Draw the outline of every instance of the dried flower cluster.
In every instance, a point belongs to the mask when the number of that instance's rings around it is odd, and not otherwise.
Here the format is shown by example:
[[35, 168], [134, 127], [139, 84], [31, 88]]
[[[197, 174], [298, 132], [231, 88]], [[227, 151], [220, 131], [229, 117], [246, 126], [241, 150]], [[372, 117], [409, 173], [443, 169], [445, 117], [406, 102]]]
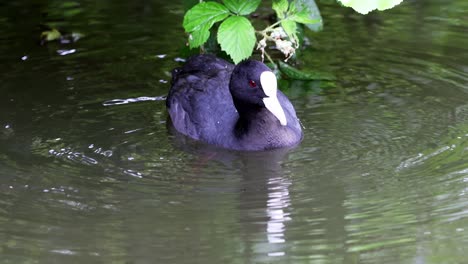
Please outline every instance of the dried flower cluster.
[[271, 41], [275, 43], [275, 48], [282, 52], [286, 56], [285, 62], [289, 60], [295, 53], [295, 51], [298, 47], [298, 44], [290, 40], [287, 40], [288, 36], [282, 27], [275, 27], [270, 33], [269, 35], [266, 33], [263, 38], [259, 41], [257, 46], [257, 50], [261, 50], [262, 54], [262, 61], [264, 60], [265, 50], [267, 46], [266, 40]]

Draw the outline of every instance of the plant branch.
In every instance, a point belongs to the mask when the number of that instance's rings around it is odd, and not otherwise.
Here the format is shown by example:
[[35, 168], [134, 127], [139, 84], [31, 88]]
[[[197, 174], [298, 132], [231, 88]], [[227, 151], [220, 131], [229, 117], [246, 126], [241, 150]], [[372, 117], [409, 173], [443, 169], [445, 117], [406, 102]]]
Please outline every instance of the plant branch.
[[269, 61], [271, 61], [269, 62], [275, 65], [275, 63], [267, 52], [265, 50], [264, 55], [266, 55], [266, 56], [268, 60]]

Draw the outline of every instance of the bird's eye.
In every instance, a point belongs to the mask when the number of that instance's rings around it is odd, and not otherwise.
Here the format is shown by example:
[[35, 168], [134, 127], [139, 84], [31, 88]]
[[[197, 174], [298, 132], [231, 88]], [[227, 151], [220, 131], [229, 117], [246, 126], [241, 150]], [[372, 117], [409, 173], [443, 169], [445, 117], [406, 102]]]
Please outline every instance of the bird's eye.
[[249, 82], [250, 87], [255, 88], [257, 87], [257, 85], [255, 81], [251, 80]]

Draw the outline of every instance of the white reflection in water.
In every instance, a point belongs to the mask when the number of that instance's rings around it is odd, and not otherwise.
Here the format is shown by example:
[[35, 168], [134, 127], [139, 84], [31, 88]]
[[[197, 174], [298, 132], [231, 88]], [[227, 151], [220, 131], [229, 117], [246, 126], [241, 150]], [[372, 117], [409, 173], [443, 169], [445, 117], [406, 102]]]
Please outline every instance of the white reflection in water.
[[124, 171], [123, 169], [123, 173], [124, 173], [131, 176], [138, 178], [143, 178], [142, 172], [141, 174], [140, 172], [133, 170], [129, 169], [125, 169]]
[[158, 96], [154, 97], [142, 96], [140, 97], [134, 98], [118, 99], [114, 99], [103, 102], [103, 106], [112, 106], [126, 104], [139, 102], [152, 101], [162, 101], [166, 100], [166, 96]]
[[76, 51], [76, 49], [64, 50], [66, 49], [59, 49], [61, 50], [57, 50], [57, 53], [62, 56], [64, 56], [75, 53]]
[[59, 254], [68, 255], [74, 255], [78, 254], [74, 251], [67, 249], [53, 249], [55, 250], [51, 250], [50, 252]]
[[[281, 244], [286, 242], [285, 233], [286, 227], [284, 222], [291, 220], [289, 214], [285, 211], [290, 205], [290, 201], [289, 192], [288, 188], [291, 183], [283, 178], [279, 177], [274, 178], [268, 180], [268, 186], [267, 216], [269, 217], [267, 224], [267, 235], [268, 243], [273, 244]], [[269, 252], [267, 256], [283, 256], [286, 254], [282, 251]]]
[[98, 161], [80, 152], [76, 152], [70, 148], [62, 148], [59, 150], [51, 149], [49, 150], [49, 154], [58, 158], [62, 158], [62, 157], [72, 161], [78, 162], [87, 165], [94, 165], [98, 164]]

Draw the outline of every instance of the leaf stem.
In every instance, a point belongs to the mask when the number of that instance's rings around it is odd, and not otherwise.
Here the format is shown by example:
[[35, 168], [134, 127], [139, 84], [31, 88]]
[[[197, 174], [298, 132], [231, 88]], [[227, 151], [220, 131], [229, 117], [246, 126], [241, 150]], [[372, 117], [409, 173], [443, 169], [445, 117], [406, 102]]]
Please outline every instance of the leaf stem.
[[275, 65], [275, 63], [267, 52], [265, 50], [264, 54], [265, 54], [267, 58], [270, 62], [271, 63]]
[[274, 30], [274, 26], [275, 27], [280, 24], [283, 20], [284, 19], [277, 21], [263, 30], [262, 32], [267, 33], [265, 32], [270, 32]]

